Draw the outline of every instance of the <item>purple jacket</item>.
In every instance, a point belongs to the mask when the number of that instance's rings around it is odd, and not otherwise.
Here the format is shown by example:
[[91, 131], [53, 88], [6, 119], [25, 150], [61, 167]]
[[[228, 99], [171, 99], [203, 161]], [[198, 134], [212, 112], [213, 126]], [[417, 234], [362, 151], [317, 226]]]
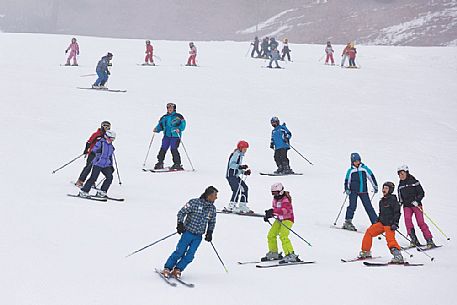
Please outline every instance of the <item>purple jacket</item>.
[[96, 155], [96, 156], [92, 162], [93, 165], [96, 166], [104, 168], [112, 166], [113, 162], [112, 161], [112, 156], [114, 152], [115, 148], [112, 144], [107, 142], [105, 138], [101, 138], [95, 145], [93, 149], [92, 150]]

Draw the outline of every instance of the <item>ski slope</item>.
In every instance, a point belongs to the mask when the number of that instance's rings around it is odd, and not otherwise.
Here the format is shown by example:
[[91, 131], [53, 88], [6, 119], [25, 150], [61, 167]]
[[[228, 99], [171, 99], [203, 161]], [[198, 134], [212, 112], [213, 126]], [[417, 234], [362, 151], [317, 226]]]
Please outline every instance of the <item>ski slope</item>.
[[[221, 42], [197, 42], [199, 68], [185, 67], [189, 42], [153, 41], [155, 52], [162, 59], [157, 67], [137, 66], [144, 60], [144, 41], [78, 37], [81, 53], [78, 67], [62, 67], [71, 36], [0, 33], [0, 140], [0, 183], [2, 190], [0, 205], [0, 300], [2, 304], [34, 305], [241, 304], [455, 304], [456, 246], [457, 215], [455, 183], [457, 147], [457, 52], [457, 48], [370, 47], [358, 46], [360, 70], [341, 69], [318, 62], [325, 46], [291, 44], [293, 63], [281, 63], [286, 69], [261, 69], [267, 64], [263, 60], [246, 58], [247, 43]], [[427, 253], [435, 257], [434, 262], [414, 250], [409, 262], [424, 263], [423, 267], [391, 266], [377, 269], [367, 268], [361, 263], [342, 264], [339, 259], [355, 257], [359, 252], [363, 235], [331, 228], [343, 200], [343, 181], [352, 151], [359, 151], [363, 160], [374, 172], [380, 184], [388, 180], [398, 185], [397, 166], [406, 163], [425, 188], [424, 208], [452, 240], [448, 242], [428, 220], [436, 243], [445, 246]], [[261, 219], [218, 214], [213, 242], [230, 272], [225, 272], [209, 244], [203, 241], [192, 264], [183, 272], [183, 279], [196, 284], [194, 289], [167, 286], [153, 271], [162, 267], [179, 238], [174, 236], [129, 258], [125, 255], [175, 231], [177, 211], [188, 199], [198, 197], [208, 185], [215, 185], [220, 191], [216, 206], [221, 209], [229, 200], [231, 192], [225, 178], [226, 161], [237, 142], [243, 138], [251, 144], [244, 160], [254, 172], [247, 180], [250, 189], [250, 207], [261, 213], [271, 205], [270, 184], [281, 181], [292, 194], [296, 221], [293, 229], [310, 242], [312, 248], [291, 234], [295, 251], [303, 260], [316, 260], [317, 264], [258, 270], [252, 265], [238, 266], [237, 261], [257, 260], [267, 252], [266, 236], [269, 226]], [[98, 203], [65, 196], [78, 190], [69, 183], [78, 177], [84, 163], [81, 159], [55, 174], [50, 172], [82, 153], [86, 140], [103, 120], [110, 120], [118, 138], [114, 142], [122, 185], [115, 178], [109, 192], [111, 196], [127, 198], [124, 203]], [[165, 174], [146, 173], [141, 170], [153, 129], [168, 102], [174, 102], [187, 121], [183, 142], [197, 171]], [[304, 176], [280, 177], [259, 176], [259, 171], [274, 171], [273, 151], [269, 148], [271, 128], [269, 121], [274, 114], [286, 122], [293, 135], [291, 143], [315, 164], [311, 166], [293, 152], [289, 153], [292, 168]], [[80, 77], [93, 72], [98, 59], [109, 51], [114, 54], [112, 72], [108, 85], [114, 89], [128, 89], [126, 94], [75, 89], [93, 84], [95, 77]], [[353, 223], [363, 232], [369, 225], [368, 217], [359, 203]], [[381, 262], [391, 258], [384, 240], [373, 241], [373, 254], [382, 256]], [[147, 166], [154, 166], [162, 135], [154, 139]], [[183, 165], [191, 167], [181, 147]], [[335, 46], [337, 62], [342, 47]], [[400, 245], [408, 245], [405, 240], [397, 236]], [[402, 216], [400, 230], [405, 230]], [[172, 163], [169, 153], [165, 162]]]

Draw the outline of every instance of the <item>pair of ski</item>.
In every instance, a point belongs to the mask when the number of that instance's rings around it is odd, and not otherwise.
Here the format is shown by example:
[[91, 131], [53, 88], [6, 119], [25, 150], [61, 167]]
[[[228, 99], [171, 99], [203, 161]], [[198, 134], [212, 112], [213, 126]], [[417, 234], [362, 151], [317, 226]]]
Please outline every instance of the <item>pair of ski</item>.
[[195, 286], [193, 283], [189, 283], [182, 280], [181, 278], [171, 277], [168, 278], [163, 275], [160, 270], [156, 269], [155, 268], [155, 272], [168, 284], [173, 287], [177, 287], [177, 283], [179, 283], [187, 287], [192, 288]]
[[83, 197], [78, 194], [77, 195], [73, 194], [67, 194], [67, 196], [71, 197], [82, 198], [80, 199], [85, 199], [102, 202], [107, 202], [108, 200], [120, 202], [122, 202], [126, 199], [122, 198], [106, 197], [101, 197], [93, 196]]
[[256, 217], [260, 217], [262, 218], [266, 215], [253, 212], [247, 213], [240, 213], [231, 211], [225, 208], [224, 209], [215, 211], [218, 213], [225, 214], [229, 214], [241, 216]]
[[380, 256], [374, 256], [376, 257], [366, 258], [360, 258], [360, 257], [349, 259], [341, 259], [341, 262], [346, 263], [363, 261], [363, 264], [368, 267], [379, 267], [392, 265], [407, 266], [422, 266], [425, 264], [418, 264], [406, 262], [402, 263], [382, 262], [369, 262], [369, 260], [371, 260], [381, 258]]
[[166, 167], [162, 169], [151, 169], [143, 168], [142, 170], [145, 172], [160, 173], [177, 172], [192, 172], [196, 170], [175, 169], [171, 169], [171, 167]]
[[99, 91], [114, 92], [120, 92], [124, 93], [128, 91], [124, 89], [116, 89], [100, 88], [84, 87], [76, 87], [79, 89], [83, 89]]
[[274, 172], [272, 173], [260, 172], [260, 175], [273, 176], [288, 176], [299, 175], [303, 175], [303, 173], [291, 173], [287, 174], [275, 173]]
[[312, 264], [316, 262], [314, 261], [300, 261], [296, 262], [280, 263], [279, 262], [275, 263], [274, 262], [279, 260], [274, 260], [272, 261], [254, 261], [238, 262], [239, 265], [255, 264], [256, 268], [272, 268], [290, 266], [295, 265]]

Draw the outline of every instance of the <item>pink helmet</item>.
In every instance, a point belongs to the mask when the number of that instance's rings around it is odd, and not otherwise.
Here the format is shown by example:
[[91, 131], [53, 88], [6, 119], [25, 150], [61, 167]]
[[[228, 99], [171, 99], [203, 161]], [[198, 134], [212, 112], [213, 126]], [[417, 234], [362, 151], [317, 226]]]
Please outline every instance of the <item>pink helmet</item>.
[[281, 196], [284, 192], [284, 185], [283, 187], [282, 183], [276, 183], [271, 186], [271, 192], [279, 192], [279, 193]]

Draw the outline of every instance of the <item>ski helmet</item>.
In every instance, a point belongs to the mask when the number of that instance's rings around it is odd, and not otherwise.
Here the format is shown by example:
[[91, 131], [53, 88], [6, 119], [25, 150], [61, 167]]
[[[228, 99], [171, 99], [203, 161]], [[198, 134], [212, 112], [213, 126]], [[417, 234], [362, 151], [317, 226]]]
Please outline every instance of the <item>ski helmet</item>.
[[105, 136], [113, 140], [116, 138], [116, 133], [114, 131], [108, 130], [107, 130], [105, 134]]
[[107, 130], [109, 130], [111, 127], [111, 123], [108, 121], [103, 121], [101, 124], [101, 128]]
[[399, 166], [397, 169], [397, 173], [401, 171], [409, 172], [409, 170], [408, 166], [404, 164], [404, 165]]
[[242, 140], [238, 142], [237, 147], [238, 150], [241, 150], [245, 148], [249, 148], [249, 143], [243, 140]]
[[282, 183], [276, 183], [271, 186], [271, 191], [272, 193], [275, 192], [279, 193], [279, 195], [283, 195], [284, 193], [284, 185], [283, 187]]
[[109, 52], [108, 51], [107, 56], [108, 58], [112, 58], [113, 56], [113, 54]]
[[275, 116], [273, 118], [272, 116], [270, 123], [271, 121], [271, 124], [275, 123], [279, 124], [280, 122], [279, 118]]
[[395, 186], [393, 182], [387, 181], [389, 182], [385, 182], [383, 185], [383, 187], [386, 186], [390, 189], [389, 190], [388, 194], [392, 194], [394, 192]]
[[169, 107], [173, 107], [173, 110], [176, 111], [176, 104], [170, 102], [170, 104], [169, 102], [166, 106], [168, 109]]
[[361, 163], [361, 158], [359, 154], [360, 153], [355, 152], [353, 153], [351, 153], [351, 163], [355, 162], [356, 161], [360, 161]]

